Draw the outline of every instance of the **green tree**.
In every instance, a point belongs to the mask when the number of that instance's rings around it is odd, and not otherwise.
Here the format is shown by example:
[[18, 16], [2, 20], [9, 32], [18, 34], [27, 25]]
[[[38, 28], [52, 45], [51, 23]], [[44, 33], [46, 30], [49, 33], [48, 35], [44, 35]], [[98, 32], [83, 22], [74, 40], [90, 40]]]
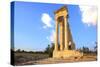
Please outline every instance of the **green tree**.
[[54, 43], [51, 43], [51, 47], [49, 44], [47, 47], [45, 51], [43, 52], [46, 53], [50, 56], [48, 57], [52, 57], [53, 52], [54, 48]]
[[89, 48], [87, 47], [83, 47], [83, 50], [82, 48], [83, 53], [88, 53], [89, 52]]
[[15, 51], [17, 52], [21, 52], [21, 50], [19, 49], [17, 50]]
[[24, 53], [26, 51], [24, 50], [20, 51]]
[[50, 45], [48, 45], [44, 52], [47, 53], [51, 52], [50, 51]]
[[50, 52], [49, 57], [52, 57], [53, 56], [54, 44], [55, 43], [51, 43]]
[[97, 42], [95, 42], [94, 52], [97, 54]]

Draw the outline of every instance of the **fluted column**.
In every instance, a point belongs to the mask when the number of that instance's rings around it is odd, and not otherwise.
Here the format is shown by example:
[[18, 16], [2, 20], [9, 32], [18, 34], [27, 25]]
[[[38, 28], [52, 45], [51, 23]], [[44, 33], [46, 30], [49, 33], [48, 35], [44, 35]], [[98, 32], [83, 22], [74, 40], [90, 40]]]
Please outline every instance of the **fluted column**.
[[65, 50], [68, 50], [68, 28], [67, 25], [68, 27], [68, 23], [67, 20], [68, 22], [67, 16], [64, 16], [64, 22], [65, 32], [64, 30], [65, 34]]
[[56, 29], [55, 36], [55, 49], [57, 52], [58, 48], [58, 24], [57, 19], [55, 19], [56, 23], [55, 31]]

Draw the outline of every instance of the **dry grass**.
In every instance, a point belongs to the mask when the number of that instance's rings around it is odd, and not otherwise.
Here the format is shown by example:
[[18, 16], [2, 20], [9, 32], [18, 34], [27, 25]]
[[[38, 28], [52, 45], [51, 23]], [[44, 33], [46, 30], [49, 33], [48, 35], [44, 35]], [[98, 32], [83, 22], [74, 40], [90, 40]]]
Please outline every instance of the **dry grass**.
[[[71, 62], [69, 63], [73, 62], [77, 62], [90, 61], [96, 61], [97, 60], [97, 56], [93, 54], [94, 55], [88, 54], [83, 54], [85, 55], [81, 57], [77, 57], [63, 58], [56, 59], [54, 58], [48, 58], [50, 57], [46, 54], [34, 54], [26, 53], [22, 53], [20, 54], [16, 54], [17, 59], [18, 57], [19, 56], [23, 56], [20, 58], [19, 59], [20, 62], [21, 61], [20, 63], [16, 63], [16, 65], [30, 65], [43, 64], [50, 64], [63, 63], [68, 63]], [[23, 58], [24, 60], [28, 60], [27, 61], [23, 61], [21, 59]], [[19, 62], [17, 61], [18, 59], [14, 61], [17, 62]]]
[[19, 65], [30, 61], [35, 61], [47, 58], [50, 56], [47, 54], [42, 54], [30, 53], [15, 53], [14, 60], [15, 58], [15, 65]]

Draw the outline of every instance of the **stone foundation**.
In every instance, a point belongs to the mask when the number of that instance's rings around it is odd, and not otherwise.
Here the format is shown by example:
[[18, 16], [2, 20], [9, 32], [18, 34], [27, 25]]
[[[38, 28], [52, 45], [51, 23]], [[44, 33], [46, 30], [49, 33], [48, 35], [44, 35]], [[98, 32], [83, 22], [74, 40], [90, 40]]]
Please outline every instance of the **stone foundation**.
[[80, 57], [84, 55], [78, 51], [74, 50], [64, 50], [62, 51], [54, 51], [53, 54], [53, 58], [62, 58], [75, 57]]

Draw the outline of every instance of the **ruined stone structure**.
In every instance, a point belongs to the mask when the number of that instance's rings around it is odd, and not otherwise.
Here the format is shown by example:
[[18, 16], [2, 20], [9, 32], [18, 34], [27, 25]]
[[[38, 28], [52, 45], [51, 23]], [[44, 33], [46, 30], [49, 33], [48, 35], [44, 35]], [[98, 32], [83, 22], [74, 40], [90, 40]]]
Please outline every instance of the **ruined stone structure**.
[[[55, 16], [55, 26], [56, 24], [55, 29], [55, 47], [53, 53], [53, 57], [56, 58], [64, 58], [74, 56], [80, 56], [81, 54], [77, 51], [75, 51], [75, 45], [73, 41], [70, 29], [68, 21], [68, 10], [65, 5], [64, 7], [63, 5], [63, 7], [54, 12]], [[60, 47], [60, 48], [57, 47], [61, 46]]]

